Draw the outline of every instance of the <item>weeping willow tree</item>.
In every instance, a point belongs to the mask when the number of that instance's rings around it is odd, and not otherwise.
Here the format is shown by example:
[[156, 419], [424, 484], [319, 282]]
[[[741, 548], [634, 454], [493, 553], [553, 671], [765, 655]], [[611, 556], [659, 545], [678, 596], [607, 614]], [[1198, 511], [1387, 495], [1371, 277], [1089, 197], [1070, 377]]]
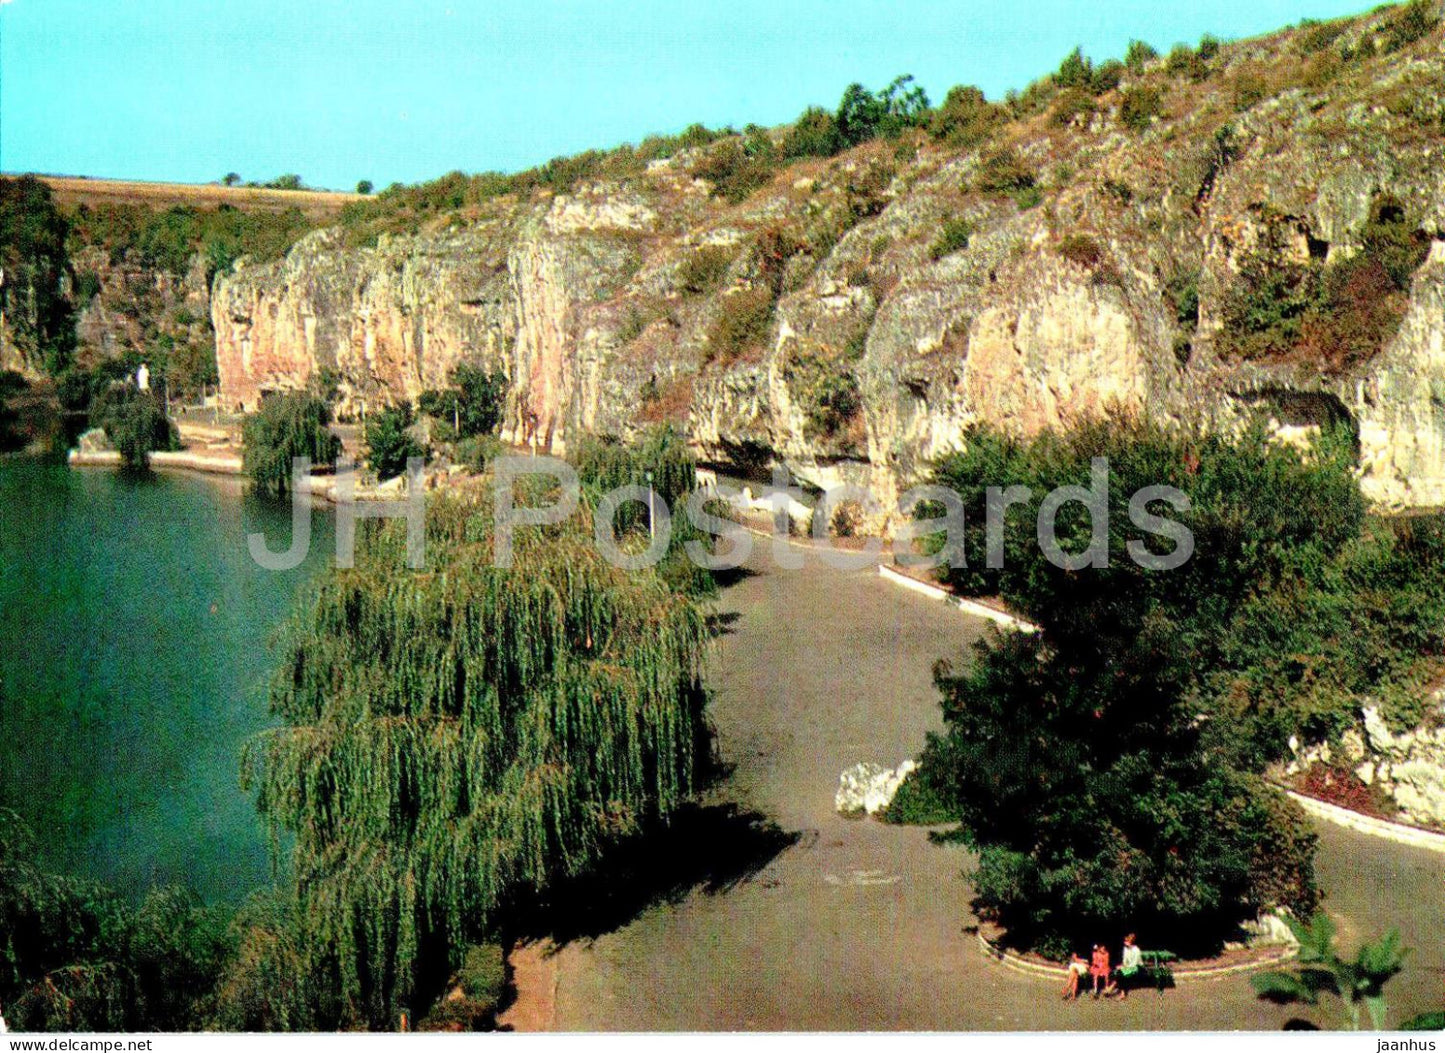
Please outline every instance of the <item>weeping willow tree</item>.
[[[716, 594], [716, 582], [712, 573], [698, 566], [686, 553], [686, 543], [696, 540], [712, 551], [711, 537], [703, 533], [684, 510], [688, 497], [698, 488], [697, 465], [684, 437], [668, 424], [646, 430], [631, 444], [612, 437], [584, 437], [573, 458], [581, 484], [583, 504], [595, 510], [604, 495], [624, 486], [650, 487], [665, 504], [672, 518], [668, 550], [658, 566], [660, 575], [677, 590], [699, 597]], [[648, 509], [638, 502], [627, 502], [617, 509], [613, 526], [626, 549], [630, 540], [643, 540], [649, 528]], [[722, 511], [721, 505], [707, 508], [715, 515]]]
[[243, 776], [279, 846], [290, 839], [300, 952], [315, 984], [334, 993], [343, 1023], [392, 1026], [401, 1008], [419, 1009], [470, 941], [504, 929], [507, 900], [595, 868], [609, 843], [663, 821], [692, 793], [705, 755], [704, 692], [700, 676], [708, 632], [702, 610], [653, 574], [618, 571], [596, 552], [585, 515], [558, 527], [518, 535], [512, 569], [493, 568], [489, 516], [482, 504], [453, 498], [428, 507], [428, 573], [406, 570], [402, 524], [390, 524], [362, 541], [354, 569], [333, 571], [289, 629], [270, 704], [283, 725], [251, 742]]

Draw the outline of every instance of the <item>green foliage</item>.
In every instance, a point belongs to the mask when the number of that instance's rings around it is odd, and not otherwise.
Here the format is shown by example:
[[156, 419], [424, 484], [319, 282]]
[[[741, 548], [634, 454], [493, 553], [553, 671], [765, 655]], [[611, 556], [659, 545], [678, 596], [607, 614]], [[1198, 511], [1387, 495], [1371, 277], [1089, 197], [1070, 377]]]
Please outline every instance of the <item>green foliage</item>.
[[1402, 50], [1430, 35], [1440, 24], [1440, 19], [1435, 14], [1436, 5], [1429, 0], [1410, 0], [1384, 26], [1384, 39], [1386, 52], [1393, 52]]
[[850, 148], [875, 138], [895, 138], [908, 129], [923, 124], [929, 112], [929, 103], [926, 93], [907, 75], [897, 78], [879, 93], [870, 92], [860, 84], [852, 84], [845, 90], [834, 119], [838, 135], [844, 148]]
[[69, 363], [75, 345], [74, 306], [65, 294], [65, 282], [70, 270], [66, 246], [70, 226], [54, 205], [49, 187], [31, 175], [15, 178], [0, 178], [0, 266], [5, 270], [5, 283], [0, 289], [0, 302], [13, 343], [25, 357], [55, 375]]
[[939, 826], [955, 823], [958, 818], [957, 812], [943, 793], [933, 785], [925, 772], [915, 771], [909, 775], [899, 787], [883, 815], [884, 821], [894, 825]]
[[289, 173], [278, 176], [273, 180], [264, 184], [264, 188], [292, 191], [305, 189], [305, 184], [300, 175]]
[[91, 426], [103, 428], [110, 442], [120, 454], [124, 466], [130, 469], [143, 469], [148, 466], [149, 454], [156, 451], [171, 451], [180, 449], [178, 430], [166, 415], [162, 401], [152, 391], [142, 391], [128, 383], [112, 383], [90, 407]]
[[1223, 302], [1225, 327], [1218, 344], [1223, 355], [1246, 360], [1302, 359], [1330, 371], [1345, 371], [1375, 357], [1395, 335], [1408, 305], [1407, 291], [1414, 272], [1428, 255], [1428, 243], [1396, 199], [1381, 195], [1373, 205], [1370, 219], [1360, 233], [1361, 252], [1334, 264], [1314, 259], [1304, 263], [1291, 258], [1287, 250], [1288, 229], [1281, 219], [1270, 222], [1260, 246], [1242, 262], [1238, 276]]
[[1053, 80], [1056, 86], [1062, 89], [1077, 88], [1092, 90], [1094, 70], [1091, 60], [1084, 56], [1081, 48], [1076, 47], [1061, 63], [1058, 69], [1053, 75]]
[[968, 248], [972, 230], [971, 224], [965, 218], [953, 217], [945, 221], [938, 236], [930, 246], [929, 257], [935, 261]]
[[1383, 989], [1387, 982], [1402, 971], [1405, 959], [1410, 952], [1402, 947], [1399, 931], [1391, 931], [1378, 941], [1362, 944], [1353, 959], [1342, 959], [1335, 945], [1337, 927], [1323, 911], [1316, 912], [1307, 926], [1291, 917], [1286, 921], [1300, 944], [1297, 968], [1289, 972], [1270, 972], [1252, 977], [1251, 982], [1261, 997], [1282, 1004], [1301, 1004], [1317, 1006], [1322, 995], [1331, 995], [1341, 1003], [1346, 1023], [1351, 1030], [1360, 1030], [1362, 1007], [1368, 1014], [1372, 1031], [1384, 1030], [1387, 1010]]
[[1133, 131], [1142, 131], [1147, 129], [1162, 112], [1162, 97], [1158, 89], [1150, 85], [1140, 85], [1125, 90], [1120, 100], [1119, 115], [1120, 122]]
[[368, 195], [372, 193], [374, 189], [374, 183], [368, 179], [362, 179], [356, 184], [355, 193], [363, 195]]
[[848, 362], [839, 360], [837, 356], [825, 356], [794, 351], [785, 361], [782, 373], [795, 398], [803, 407], [806, 419], [806, 430], [810, 437], [819, 440], [833, 439], [845, 433], [861, 417], [862, 399], [856, 376]]
[[104, 249], [114, 264], [128, 259], [139, 265], [168, 271], [178, 277], [185, 275], [195, 255], [200, 253], [209, 279], [226, 271], [244, 254], [259, 262], [280, 258], [315, 224], [299, 209], [242, 211], [224, 203], [212, 210], [181, 206], [160, 211], [136, 205], [79, 205], [71, 220], [70, 243], [72, 253], [87, 245]]
[[1070, 125], [1075, 119], [1090, 117], [1097, 112], [1093, 94], [1085, 88], [1071, 88], [1060, 91], [1051, 114], [1051, 122], [1060, 126]]
[[569, 876], [590, 872], [617, 839], [665, 820], [696, 788], [706, 743], [701, 665], [709, 633], [702, 612], [652, 574], [620, 571], [601, 558], [585, 514], [555, 528], [517, 532], [513, 569], [494, 567], [488, 501], [442, 500], [429, 505], [427, 560], [446, 573], [413, 573], [404, 568], [405, 525], [392, 522], [365, 537], [355, 569], [330, 572], [288, 630], [270, 705], [281, 726], [256, 738], [247, 751], [244, 779], [268, 825], [289, 843], [296, 902], [295, 970], [338, 1018], [388, 1028], [402, 1006], [423, 1006], [438, 992], [429, 975], [461, 964], [466, 946], [489, 939], [506, 920], [505, 906]]
[[316, 466], [334, 464], [341, 451], [341, 442], [330, 430], [330, 410], [325, 402], [311, 394], [296, 392], [272, 396], [264, 399], [259, 411], [246, 419], [243, 428], [243, 465], [246, 473], [259, 490], [279, 495], [291, 489], [293, 458], [307, 458]]
[[1149, 64], [1157, 60], [1159, 56], [1157, 50], [1142, 40], [1131, 40], [1128, 46], [1124, 62], [1129, 71], [1137, 76], [1144, 73]]
[[843, 142], [838, 132], [836, 121], [832, 113], [820, 107], [809, 107], [803, 111], [785, 137], [782, 148], [783, 156], [788, 159], [811, 157], [831, 157], [843, 149]]
[[409, 430], [415, 419], [410, 403], [405, 402], [382, 409], [368, 420], [364, 428], [368, 464], [379, 480], [383, 481], [406, 473], [409, 458], [426, 458], [428, 452]]
[[[622, 486], [650, 487], [667, 506], [673, 518], [670, 548], [658, 566], [658, 574], [674, 589], [697, 598], [715, 593], [715, 583], [711, 573], [693, 564], [684, 547], [688, 541], [703, 541], [704, 536], [680, 510], [697, 485], [696, 462], [682, 434], [666, 423], [650, 428], [629, 445], [610, 438], [585, 437], [573, 458], [588, 506], [594, 508], [603, 495]], [[620, 507], [614, 521], [615, 532], [625, 545], [630, 541], [642, 542], [649, 528], [647, 509], [634, 501]]]
[[757, 130], [745, 138], [729, 137], [708, 149], [693, 166], [691, 173], [696, 178], [707, 180], [721, 197], [732, 203], [741, 202], [770, 181], [783, 158], [765, 131]]
[[483, 435], [461, 440], [456, 444], [454, 460], [471, 471], [479, 473], [485, 471], [496, 457], [506, 452], [506, 448], [499, 439], [491, 435]]
[[[1289, 737], [1323, 740], [1351, 723], [1361, 695], [1379, 698], [1388, 710], [1405, 705], [1440, 662], [1439, 624], [1445, 623], [1445, 573], [1436, 553], [1445, 550], [1445, 532], [1425, 519], [1391, 522], [1367, 519], [1355, 475], [1352, 437], [1327, 430], [1318, 449], [1307, 457], [1250, 433], [1237, 441], [1164, 433], [1121, 421], [1025, 444], [985, 429], [969, 433], [967, 451], [939, 461], [934, 481], [961, 494], [969, 524], [962, 555], [943, 577], [965, 595], [997, 595], [1051, 632], [1103, 656], [1128, 647], [1150, 624], [1168, 625], [1187, 656], [1173, 689], [1231, 733], [1218, 744], [1237, 766], [1254, 770], [1285, 754]], [[1063, 482], [1087, 484], [1094, 455], [1110, 459], [1109, 567], [1073, 575], [1044, 560], [1036, 541], [1034, 513], [1042, 496]], [[1195, 540], [1194, 558], [1175, 571], [1150, 572], [1138, 567], [1125, 551], [1131, 535], [1153, 545], [1130, 525], [1127, 502], [1141, 487], [1170, 484], [1189, 497], [1192, 510], [1165, 515], [1189, 528]], [[1030, 487], [1033, 502], [1010, 511], [1003, 535], [1003, 568], [988, 568], [984, 553], [986, 488], [1014, 485]], [[1060, 536], [1069, 552], [1086, 547], [1090, 520], [1083, 508], [1070, 504], [1060, 515]], [[1401, 724], [1419, 716], [1406, 707]]]
[[951, 146], [962, 149], [974, 148], [988, 139], [1007, 117], [1003, 108], [989, 103], [980, 89], [972, 86], [955, 86], [949, 90], [942, 104], [930, 115], [928, 127], [933, 136]]
[[500, 425], [504, 408], [508, 382], [504, 372], [484, 369], [480, 364], [461, 362], [452, 370], [449, 389], [425, 391], [418, 399], [421, 412], [452, 426], [459, 437], [468, 438], [491, 433]]
[[1445, 1031], [1445, 1010], [1421, 1014], [1400, 1025], [1400, 1031]]
[[0, 994], [8, 1024], [20, 1031], [176, 1031], [201, 1029], [209, 1014], [209, 996], [217, 973], [231, 951], [225, 913], [200, 906], [194, 898], [175, 890], [154, 890], [137, 909], [98, 885], [45, 872], [37, 863], [40, 847], [13, 813], [0, 812]]

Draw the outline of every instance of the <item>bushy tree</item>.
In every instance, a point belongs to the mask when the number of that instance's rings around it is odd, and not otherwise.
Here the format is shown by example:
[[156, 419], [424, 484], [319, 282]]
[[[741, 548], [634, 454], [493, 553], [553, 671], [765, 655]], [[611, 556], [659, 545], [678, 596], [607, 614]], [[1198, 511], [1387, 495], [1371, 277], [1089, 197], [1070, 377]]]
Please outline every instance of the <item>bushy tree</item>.
[[500, 424], [504, 410], [508, 381], [504, 372], [489, 370], [478, 364], [461, 362], [452, 369], [449, 388], [425, 391], [418, 400], [421, 412], [451, 425], [459, 438], [469, 438], [493, 433]]
[[111, 384], [91, 406], [91, 425], [104, 429], [110, 442], [120, 454], [124, 466], [131, 469], [147, 468], [151, 452], [176, 450], [180, 448], [179, 433], [165, 413], [164, 405], [154, 392], [141, 390], [131, 383], [121, 382]]
[[1003, 108], [989, 103], [981, 90], [972, 86], [955, 86], [949, 90], [943, 102], [929, 117], [929, 129], [936, 138], [958, 148], [972, 148], [984, 142], [1007, 118]]
[[852, 147], [877, 137], [893, 138], [909, 128], [922, 124], [928, 114], [929, 102], [926, 94], [910, 75], [897, 77], [881, 92], [875, 94], [856, 82], [845, 90], [836, 113], [835, 122], [838, 134], [844, 147]]
[[833, 114], [820, 107], [809, 107], [797, 119], [785, 138], [782, 149], [785, 157], [791, 159], [807, 157], [831, 157], [842, 149], [843, 143]]
[[[650, 487], [667, 506], [671, 517], [672, 534], [670, 548], [659, 566], [659, 574], [675, 587], [690, 595], [706, 595], [716, 590], [712, 574], [696, 566], [685, 551], [686, 542], [705, 539], [682, 509], [697, 485], [696, 462], [683, 436], [670, 425], [661, 425], [648, 430], [630, 445], [611, 437], [584, 437], [573, 457], [586, 503], [594, 509], [603, 495], [624, 486]], [[619, 509], [613, 525], [620, 538], [632, 532], [640, 534], [648, 529], [647, 508], [632, 501]]]
[[446, 573], [415, 573], [405, 569], [405, 528], [393, 522], [364, 539], [355, 569], [330, 573], [288, 631], [270, 706], [281, 724], [248, 748], [245, 778], [267, 823], [289, 843], [299, 939], [288, 943], [279, 925], [281, 963], [250, 972], [249, 989], [257, 992], [269, 976], [299, 975], [337, 1024], [394, 1025], [400, 1007], [423, 1008], [472, 942], [505, 928], [507, 903], [594, 868], [617, 839], [665, 820], [697, 787], [706, 744], [701, 666], [708, 633], [702, 612], [652, 574], [614, 569], [598, 552], [585, 514], [548, 531], [519, 531], [513, 569], [495, 567], [487, 502], [434, 501], [427, 515], [427, 559]]
[[292, 462], [294, 458], [308, 458], [315, 466], [333, 464], [341, 452], [341, 441], [330, 430], [330, 410], [325, 402], [309, 393], [293, 392], [269, 397], [263, 401], [259, 411], [246, 419], [243, 428], [243, 464], [246, 474], [259, 489], [275, 494], [285, 493], [292, 484]]
[[[1379, 698], [1404, 725], [1420, 717], [1409, 703], [1441, 657], [1439, 626], [1445, 623], [1445, 531], [1427, 522], [1387, 523], [1368, 519], [1355, 477], [1352, 435], [1328, 430], [1308, 455], [1269, 441], [1258, 431], [1236, 438], [1188, 434], [1115, 419], [1024, 442], [985, 431], [969, 435], [967, 452], [942, 460], [935, 481], [961, 494], [969, 526], [962, 551], [969, 563], [944, 572], [959, 591], [998, 594], [1042, 628], [1035, 637], [1015, 636], [986, 647], [968, 673], [939, 672], [947, 732], [931, 739], [923, 761], [926, 787], [958, 809], [964, 835], [980, 848], [979, 896], [1021, 942], [1060, 953], [1087, 934], [1137, 929], [1173, 949], [1208, 949], [1263, 906], [1286, 905], [1307, 914], [1314, 898], [1310, 840], [1294, 811], [1250, 774], [1285, 753], [1291, 735], [1318, 740], [1347, 727], [1363, 694]], [[1092, 488], [1091, 460], [1107, 458], [1102, 539], [1108, 562], [1068, 571], [1046, 558], [1038, 541], [1036, 517], [1043, 496], [1061, 484]], [[1141, 568], [1128, 547], [1164, 556], [1181, 540], [1135, 529], [1128, 505], [1142, 487], [1173, 486], [1189, 506], [1154, 503], [1147, 509], [1189, 529], [1193, 557], [1171, 571]], [[1032, 496], [1008, 513], [1002, 535], [1003, 566], [988, 567], [983, 552], [987, 488], [1027, 487]], [[1072, 501], [1057, 516], [1057, 536], [1064, 553], [1083, 553], [1096, 538], [1094, 516]]]
[[413, 458], [424, 458], [428, 452], [409, 430], [415, 419], [410, 403], [403, 402], [383, 409], [368, 420], [365, 427], [365, 438], [367, 450], [367, 463], [380, 480], [386, 480], [403, 474], [407, 469], [407, 462]]

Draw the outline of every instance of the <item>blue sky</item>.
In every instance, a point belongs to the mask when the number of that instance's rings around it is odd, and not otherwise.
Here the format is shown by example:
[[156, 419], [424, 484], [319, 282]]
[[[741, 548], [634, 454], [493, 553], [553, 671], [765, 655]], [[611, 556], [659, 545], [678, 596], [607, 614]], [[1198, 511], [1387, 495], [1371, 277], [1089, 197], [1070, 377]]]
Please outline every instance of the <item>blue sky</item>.
[[851, 80], [879, 88], [898, 73], [912, 72], [937, 101], [953, 83], [977, 83], [993, 98], [1048, 71], [1077, 43], [1097, 59], [1119, 54], [1132, 36], [1164, 49], [1178, 40], [1253, 35], [1309, 17], [1330, 17], [1366, 8], [1362, 0], [1206, 0], [1167, 6], [1155, 0], [950, 0], [747, 0], [611, 3], [582, 0], [296, 0], [0, 0], [0, 170], [208, 182], [232, 170], [257, 181], [296, 171], [311, 185], [350, 189], [361, 177], [382, 184], [431, 178], [450, 170], [513, 170], [590, 147], [613, 145], [701, 120], [708, 125], [786, 122], [810, 102], [832, 106]]

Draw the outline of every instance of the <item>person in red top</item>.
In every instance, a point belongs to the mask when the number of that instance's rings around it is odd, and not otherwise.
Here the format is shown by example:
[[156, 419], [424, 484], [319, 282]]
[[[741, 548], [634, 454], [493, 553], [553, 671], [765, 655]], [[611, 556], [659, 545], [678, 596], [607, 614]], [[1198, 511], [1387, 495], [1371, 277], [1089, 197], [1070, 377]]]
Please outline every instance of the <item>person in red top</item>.
[[1092, 981], [1093, 996], [1097, 1001], [1109, 979], [1111, 971], [1110, 964], [1110, 956], [1108, 951], [1103, 945], [1095, 945], [1093, 949], [1089, 971]]

